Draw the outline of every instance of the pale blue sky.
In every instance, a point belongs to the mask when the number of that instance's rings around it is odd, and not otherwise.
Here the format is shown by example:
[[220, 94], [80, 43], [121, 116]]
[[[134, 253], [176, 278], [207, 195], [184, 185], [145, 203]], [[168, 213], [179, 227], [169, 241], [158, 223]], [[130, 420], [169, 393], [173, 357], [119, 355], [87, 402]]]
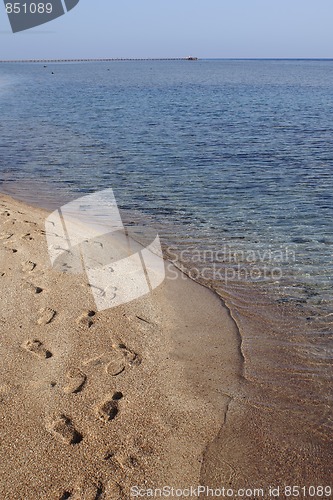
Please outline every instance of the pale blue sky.
[[0, 4], [0, 59], [20, 58], [109, 57], [179, 57], [191, 55], [214, 58], [333, 58], [333, 0], [140, 0], [80, 0], [79, 5], [66, 15], [39, 28], [12, 35], [3, 4]]

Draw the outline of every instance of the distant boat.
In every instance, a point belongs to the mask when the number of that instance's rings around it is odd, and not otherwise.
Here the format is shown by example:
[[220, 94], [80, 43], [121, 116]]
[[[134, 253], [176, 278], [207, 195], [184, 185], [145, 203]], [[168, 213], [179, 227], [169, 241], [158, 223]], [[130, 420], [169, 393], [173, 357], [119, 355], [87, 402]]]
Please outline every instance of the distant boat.
[[189, 56], [185, 58], [187, 59], [185, 60], [192, 61], [196, 61], [199, 59], [197, 57]]

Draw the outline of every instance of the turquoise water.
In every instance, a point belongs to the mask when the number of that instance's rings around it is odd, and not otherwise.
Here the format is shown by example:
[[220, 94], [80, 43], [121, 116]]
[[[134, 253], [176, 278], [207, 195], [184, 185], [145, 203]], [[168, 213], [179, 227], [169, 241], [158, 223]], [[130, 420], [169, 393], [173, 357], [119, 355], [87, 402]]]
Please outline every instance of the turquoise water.
[[182, 253], [182, 260], [205, 270], [204, 278], [223, 281], [244, 280], [274, 284], [280, 299], [305, 303], [327, 312], [332, 306], [333, 243], [332, 220], [333, 202], [333, 61], [218, 61], [140, 62], [43, 65], [0, 64], [0, 189], [34, 203], [51, 208], [84, 194], [111, 187], [128, 221], [142, 220], [158, 229], [164, 243]]

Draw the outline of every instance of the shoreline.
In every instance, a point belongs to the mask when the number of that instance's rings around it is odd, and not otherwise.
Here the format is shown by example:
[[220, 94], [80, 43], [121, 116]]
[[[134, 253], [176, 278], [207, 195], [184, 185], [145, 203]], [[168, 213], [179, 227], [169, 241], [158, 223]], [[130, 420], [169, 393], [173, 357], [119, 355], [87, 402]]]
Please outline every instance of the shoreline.
[[[318, 414], [301, 394], [293, 406], [286, 387], [291, 381], [280, 366], [279, 374], [284, 380], [283, 394], [278, 386], [264, 380], [253, 364], [258, 350], [263, 364], [272, 376], [269, 353], [273, 345], [259, 335], [269, 325], [231, 296], [220, 297], [216, 291], [188, 278], [178, 269], [178, 280], [167, 280], [149, 295], [123, 306], [89, 316], [95, 307], [87, 285], [81, 276], [63, 275], [51, 269], [47, 258], [43, 223], [48, 212], [0, 194], [1, 212], [1, 294], [4, 312], [0, 316], [3, 364], [0, 407], [5, 418], [2, 422], [4, 438], [2, 466], [1, 492], [16, 491], [19, 498], [44, 498], [41, 492], [57, 491], [51, 498], [61, 498], [61, 492], [87, 491], [101, 482], [105, 491], [105, 498], [128, 498], [131, 484], [149, 484], [154, 487], [169, 483], [181, 488], [191, 484], [206, 484], [210, 486], [255, 487], [286, 483], [317, 484], [329, 479], [331, 449], [328, 431], [329, 407], [317, 418], [323, 407], [318, 405]], [[72, 445], [54, 429], [64, 410], [82, 436], [82, 442]], [[119, 356], [118, 345], [126, 345], [127, 357], [137, 353], [138, 365], [128, 366], [117, 376], [109, 375], [107, 367]], [[100, 403], [114, 391], [123, 395], [117, 406], [119, 413], [112, 421], [102, 421]], [[50, 360], [41, 358], [21, 347], [36, 337], [53, 354]], [[30, 458], [23, 465], [21, 457], [27, 457], [29, 446], [45, 457], [42, 463]], [[20, 487], [17, 480], [12, 462], [23, 468], [25, 480]], [[52, 309], [56, 315], [47, 323], [42, 318], [41, 309]], [[82, 387], [71, 392], [69, 382], [81, 380], [85, 377]], [[60, 472], [51, 480], [47, 475], [49, 466]], [[19, 445], [12, 446], [20, 432], [24, 437]], [[30, 262], [37, 264], [32, 270], [21, 266]], [[115, 488], [118, 496], [107, 496]], [[251, 336], [254, 327], [258, 338]], [[33, 287], [43, 289], [36, 294]], [[295, 394], [295, 386], [288, 391]]]
[[[116, 488], [120, 498], [128, 498], [131, 484], [173, 484], [179, 487], [199, 482], [203, 450], [213, 440], [224, 420], [229, 398], [220, 387], [222, 381], [226, 392], [235, 391], [238, 384], [238, 344], [231, 321], [220, 300], [210, 291], [190, 280], [168, 280], [149, 295], [132, 303], [89, 316], [85, 311], [94, 310], [92, 298], [81, 276], [61, 275], [50, 268], [44, 246], [43, 221], [47, 213], [0, 194], [2, 237], [1, 294], [4, 311], [1, 316], [3, 366], [2, 371], [1, 399], [3, 444], [1, 465], [2, 477], [0, 488], [4, 499], [10, 490], [12, 498], [46, 498], [41, 492], [60, 491], [88, 491], [92, 484], [101, 483], [106, 491]], [[139, 363], [124, 369], [117, 377], [109, 374], [118, 346], [126, 346], [127, 357], [136, 353]], [[123, 395], [119, 403], [119, 415], [106, 423], [99, 403], [115, 390]], [[64, 414], [82, 438], [78, 444], [68, 443], [68, 428], [63, 431], [60, 417]], [[32, 449], [45, 458], [41, 461], [27, 460], [24, 465], [19, 457], [27, 457], [28, 449]], [[39, 341], [43, 350], [29, 351], [29, 343]], [[20, 468], [25, 480], [20, 486], [14, 464]], [[17, 431], [23, 436], [20, 445], [13, 448], [11, 443], [16, 442]], [[56, 472], [52, 480], [45, 472], [51, 466]], [[52, 318], [46, 318], [42, 310], [56, 313]], [[44, 347], [53, 355], [49, 358], [43, 357]], [[35, 264], [33, 269], [22, 271], [29, 262]], [[224, 337], [223, 349], [219, 344], [222, 333]], [[220, 363], [224, 358], [225, 366], [220, 370]], [[106, 462], [100, 455], [104, 456], [111, 455]], [[82, 478], [82, 470], [89, 472]]]

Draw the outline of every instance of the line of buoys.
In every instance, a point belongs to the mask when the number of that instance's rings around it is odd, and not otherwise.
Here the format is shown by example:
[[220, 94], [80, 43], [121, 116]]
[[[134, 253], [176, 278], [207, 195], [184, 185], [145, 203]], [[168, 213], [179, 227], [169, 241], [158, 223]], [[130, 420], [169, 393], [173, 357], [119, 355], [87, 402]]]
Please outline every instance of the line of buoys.
[[18, 60], [0, 60], [0, 63], [60, 63], [85, 62], [107, 62], [130, 61], [195, 61], [199, 59], [195, 57], [185, 57], [183, 58], [114, 58], [92, 59], [40, 59]]

